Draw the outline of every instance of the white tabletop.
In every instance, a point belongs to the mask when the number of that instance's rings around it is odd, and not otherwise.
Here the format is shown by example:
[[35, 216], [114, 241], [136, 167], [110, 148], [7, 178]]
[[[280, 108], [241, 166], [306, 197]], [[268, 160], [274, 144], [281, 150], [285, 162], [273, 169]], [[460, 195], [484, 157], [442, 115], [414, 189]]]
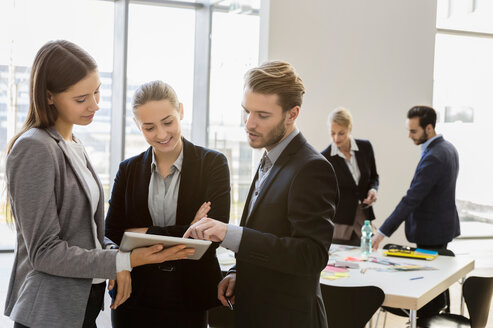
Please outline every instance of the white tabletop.
[[[384, 306], [417, 310], [455, 283], [474, 269], [474, 261], [469, 255], [457, 255], [456, 257], [440, 256], [431, 261], [417, 260], [406, 258], [388, 257], [382, 255], [382, 250], [378, 250], [373, 256], [401, 264], [413, 264], [430, 266], [438, 269], [427, 271], [414, 271], [384, 272], [375, 270], [379, 268], [386, 268], [385, 265], [369, 262], [354, 262], [359, 264], [359, 269], [348, 269], [349, 276], [335, 280], [320, 279], [321, 284], [336, 286], [376, 286], [382, 289], [385, 294]], [[335, 259], [343, 261], [347, 256], [360, 257], [360, 248], [341, 250], [341, 245], [333, 245], [329, 258], [329, 262]], [[227, 271], [235, 262], [234, 253], [221, 247], [216, 251], [223, 271]], [[366, 273], [361, 273], [361, 268], [367, 268]], [[424, 277], [417, 280], [409, 280], [415, 277]]]
[[[321, 284], [336, 286], [366, 286], [370, 285], [379, 287], [384, 291], [385, 297], [383, 305], [391, 307], [417, 310], [455, 283], [474, 269], [474, 259], [466, 255], [459, 255], [455, 257], [445, 256], [439, 256], [435, 259], [431, 261], [403, 258], [383, 256], [382, 249], [371, 255], [373, 256], [401, 264], [413, 264], [431, 266], [438, 270], [422, 271], [377, 271], [376, 268], [385, 268], [385, 265], [369, 262], [358, 262], [360, 269], [349, 269], [349, 277], [342, 278], [335, 280], [320, 279]], [[340, 245], [335, 245], [336, 252], [330, 251], [329, 261], [334, 259], [343, 260], [348, 256], [355, 257], [360, 257], [360, 251], [358, 247], [350, 250], [337, 250]], [[367, 268], [365, 273], [361, 273], [361, 268]], [[415, 277], [423, 277], [422, 279], [410, 280]]]

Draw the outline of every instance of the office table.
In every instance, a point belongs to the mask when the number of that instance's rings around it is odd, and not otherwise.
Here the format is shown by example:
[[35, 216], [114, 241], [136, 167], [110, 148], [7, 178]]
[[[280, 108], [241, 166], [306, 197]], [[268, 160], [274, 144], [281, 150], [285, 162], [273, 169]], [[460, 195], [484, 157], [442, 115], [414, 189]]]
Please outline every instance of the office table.
[[[370, 255], [400, 264], [413, 264], [429, 266], [437, 269], [425, 271], [377, 271], [387, 266], [371, 262], [354, 262], [359, 264], [359, 269], [349, 269], [350, 276], [334, 280], [320, 279], [321, 284], [336, 286], [376, 286], [382, 289], [385, 294], [383, 305], [388, 307], [409, 309], [411, 328], [416, 328], [416, 311], [443, 292], [474, 269], [474, 261], [470, 256], [460, 255], [455, 257], [439, 256], [431, 261], [420, 260], [407, 258], [389, 257], [382, 255], [382, 249]], [[329, 263], [334, 259], [343, 261], [346, 257], [360, 257], [360, 249], [341, 245], [333, 245], [329, 253]], [[234, 262], [233, 252], [219, 248], [217, 253], [223, 271], [227, 271]], [[424, 277], [421, 279], [409, 280], [416, 277]], [[367, 268], [365, 273], [361, 273], [363, 268]]]
[[[385, 294], [383, 305], [388, 307], [409, 309], [410, 328], [416, 328], [416, 311], [439, 295], [474, 269], [474, 261], [470, 256], [460, 255], [455, 257], [445, 256], [439, 256], [431, 261], [407, 258], [392, 257], [382, 255], [382, 249], [370, 255], [399, 264], [412, 264], [430, 266], [437, 270], [401, 271], [376, 271], [389, 266], [371, 262], [354, 262], [359, 264], [360, 269], [349, 269], [350, 277], [334, 280], [320, 279], [321, 284], [336, 286], [365, 286], [370, 285], [380, 287]], [[360, 257], [360, 248], [345, 249], [347, 246], [333, 245], [329, 253], [329, 259], [343, 260], [347, 257]], [[410, 280], [417, 277], [424, 277], [420, 279]], [[365, 273], [360, 272], [365, 268]]]

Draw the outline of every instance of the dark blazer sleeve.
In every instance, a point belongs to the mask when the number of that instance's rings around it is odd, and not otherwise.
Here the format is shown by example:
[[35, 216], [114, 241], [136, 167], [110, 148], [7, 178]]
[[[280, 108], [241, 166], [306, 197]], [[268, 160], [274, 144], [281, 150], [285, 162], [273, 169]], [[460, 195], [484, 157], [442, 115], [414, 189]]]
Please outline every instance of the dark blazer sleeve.
[[436, 156], [430, 155], [424, 157], [417, 167], [413, 180], [410, 187], [405, 195], [392, 213], [380, 228], [380, 230], [385, 236], [390, 236], [399, 226], [422, 201], [430, 192], [433, 187], [439, 179], [442, 165], [440, 161]]
[[[331, 221], [334, 217], [336, 205], [338, 200], [338, 190], [335, 175], [331, 165], [325, 159], [309, 160], [294, 176], [289, 189], [287, 219], [291, 227], [291, 234], [287, 237], [279, 237], [270, 233], [265, 233], [249, 228], [244, 228], [239, 250], [236, 256], [238, 260], [265, 267], [273, 270], [295, 275], [312, 274], [318, 273], [326, 266], [328, 259], [328, 249], [332, 241], [333, 227]], [[274, 188], [268, 192], [276, 192]]]
[[125, 193], [127, 181], [126, 168], [126, 162], [121, 162], [114, 181], [111, 197], [109, 201], [109, 208], [106, 216], [105, 227], [105, 236], [118, 245], [119, 245], [124, 234], [125, 226], [121, 221], [126, 219], [125, 206]]
[[379, 183], [379, 176], [376, 169], [376, 165], [374, 153], [373, 148], [370, 142], [368, 140], [369, 152], [370, 172], [371, 173], [370, 177], [370, 181], [368, 191], [371, 189], [374, 189], [378, 191]]
[[231, 193], [230, 182], [230, 173], [227, 160], [224, 155], [219, 153], [215, 158], [210, 168], [206, 189], [206, 195], [204, 201], [211, 201], [211, 208], [207, 216], [223, 222], [228, 223], [230, 218]]
[[[200, 204], [207, 201], [211, 201], [211, 208], [207, 216], [226, 223], [229, 222], [230, 204], [230, 175], [227, 160], [223, 154], [217, 153], [215, 157], [211, 159], [209, 163], [204, 163], [208, 168], [208, 174], [199, 181], [194, 181], [198, 186], [180, 186], [191, 190], [204, 184], [205, 186], [205, 193], [200, 201]], [[189, 224], [184, 225], [178, 225], [162, 227], [156, 226], [149, 227], [147, 233], [152, 234], [167, 235], [171, 236], [182, 237], [188, 228]], [[193, 221], [196, 212], [200, 206], [193, 210], [193, 215], [187, 219], [187, 223]]]

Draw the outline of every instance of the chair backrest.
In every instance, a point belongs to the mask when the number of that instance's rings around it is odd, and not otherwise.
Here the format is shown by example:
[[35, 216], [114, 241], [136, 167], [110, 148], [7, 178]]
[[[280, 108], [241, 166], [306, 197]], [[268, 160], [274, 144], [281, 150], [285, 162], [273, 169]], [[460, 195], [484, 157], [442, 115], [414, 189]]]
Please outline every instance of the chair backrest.
[[332, 242], [332, 244], [336, 244], [352, 246], [360, 246], [361, 242], [360, 240], [351, 240], [337, 239], [333, 239]]
[[321, 285], [322, 296], [327, 314], [328, 328], [363, 328], [383, 302], [385, 297], [384, 293], [380, 288], [373, 286], [351, 287], [344, 287]]
[[470, 320], [472, 328], [482, 328], [486, 326], [488, 318], [493, 292], [493, 277], [480, 277], [472, 276], [467, 278], [463, 285], [463, 294], [469, 313]]

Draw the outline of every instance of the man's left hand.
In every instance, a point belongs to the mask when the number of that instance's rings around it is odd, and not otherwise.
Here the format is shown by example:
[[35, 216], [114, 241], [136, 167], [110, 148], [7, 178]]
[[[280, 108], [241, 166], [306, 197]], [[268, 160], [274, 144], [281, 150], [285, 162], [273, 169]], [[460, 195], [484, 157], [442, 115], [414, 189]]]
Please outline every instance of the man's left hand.
[[184, 234], [183, 238], [187, 238], [191, 237], [195, 239], [206, 240], [217, 242], [221, 242], [224, 240], [227, 230], [227, 224], [210, 218], [202, 218], [202, 219], [190, 226], [188, 230]]
[[377, 250], [381, 242], [384, 238], [384, 237], [380, 232], [376, 232], [372, 239], [372, 249], [373, 251]]
[[366, 204], [368, 206], [372, 205], [377, 199], [377, 194], [375, 190], [373, 189], [372, 189], [368, 191], [368, 193], [367, 198], [363, 200], [363, 204]]

